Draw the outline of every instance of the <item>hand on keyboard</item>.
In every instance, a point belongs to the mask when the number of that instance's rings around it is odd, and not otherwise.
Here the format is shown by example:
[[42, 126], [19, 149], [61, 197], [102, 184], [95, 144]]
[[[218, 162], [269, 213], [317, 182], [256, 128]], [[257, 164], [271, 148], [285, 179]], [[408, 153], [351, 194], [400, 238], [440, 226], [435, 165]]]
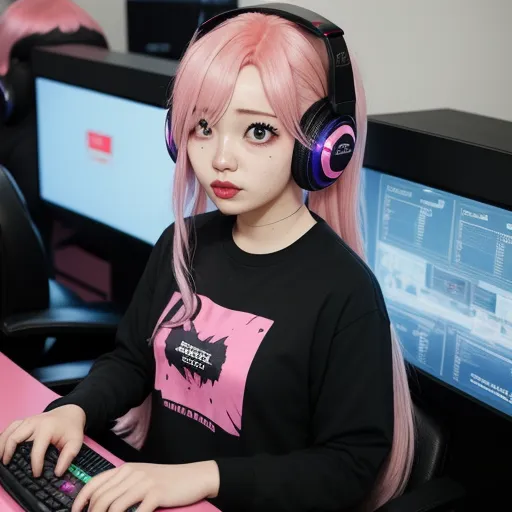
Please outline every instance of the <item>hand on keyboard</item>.
[[9, 464], [17, 446], [24, 441], [31, 441], [33, 445], [30, 455], [31, 468], [35, 477], [39, 477], [42, 472], [45, 454], [50, 445], [56, 446], [60, 453], [56, 468], [56, 476], [62, 475], [82, 447], [84, 436], [85, 414], [82, 409], [74, 405], [65, 405], [56, 409], [15, 422], [8, 426], [6, 430], [0, 434], [0, 459], [5, 465]]
[[216, 463], [212, 461], [201, 462], [177, 465], [142, 463], [126, 463], [118, 467], [95, 476], [79, 493], [73, 505], [71, 512], [85, 512], [84, 507], [87, 503], [92, 511], [120, 511], [137, 504], [140, 512], [152, 512], [160, 508], [167, 508], [184, 507], [198, 502], [206, 498], [215, 498], [218, 492], [219, 480], [218, 469]]
[[[7, 466], [0, 463], [0, 485], [28, 512], [69, 512], [72, 508], [76, 509], [75, 499], [90, 480], [94, 482], [94, 477], [105, 471], [113, 469], [113, 465], [86, 445], [82, 446], [79, 452], [63, 475], [59, 477], [55, 475], [55, 465], [59, 457], [59, 452], [51, 445], [45, 455], [42, 474], [39, 478], [33, 475], [30, 462], [33, 445], [31, 442], [23, 442], [17, 446], [16, 450]], [[137, 507], [130, 507], [129, 512], [135, 511]], [[84, 502], [85, 509], [81, 506], [79, 510], [87, 510], [87, 506]]]

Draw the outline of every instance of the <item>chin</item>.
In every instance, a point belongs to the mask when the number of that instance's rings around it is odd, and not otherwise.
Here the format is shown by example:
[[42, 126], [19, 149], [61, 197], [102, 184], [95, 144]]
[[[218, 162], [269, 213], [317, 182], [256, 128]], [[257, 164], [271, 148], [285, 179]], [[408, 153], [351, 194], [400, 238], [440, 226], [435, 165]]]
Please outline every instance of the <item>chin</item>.
[[249, 204], [240, 197], [235, 197], [231, 199], [222, 199], [218, 197], [207, 187], [206, 192], [210, 200], [221, 213], [225, 215], [238, 215], [244, 213], [253, 209]]
[[248, 205], [244, 205], [242, 201], [237, 201], [233, 199], [227, 200], [223, 200], [215, 197], [214, 203], [220, 212], [225, 215], [239, 215], [247, 212], [253, 210]]

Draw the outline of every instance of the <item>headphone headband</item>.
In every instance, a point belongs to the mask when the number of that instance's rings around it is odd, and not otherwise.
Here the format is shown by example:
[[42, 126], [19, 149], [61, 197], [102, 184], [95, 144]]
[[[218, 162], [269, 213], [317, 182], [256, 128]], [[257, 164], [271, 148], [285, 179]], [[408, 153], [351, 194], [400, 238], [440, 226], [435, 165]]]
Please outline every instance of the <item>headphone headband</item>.
[[217, 15], [203, 23], [196, 32], [196, 41], [228, 19], [243, 13], [257, 12], [265, 14], [273, 14], [297, 24], [323, 40], [326, 46], [329, 56], [328, 98], [334, 112], [339, 115], [347, 115], [355, 119], [356, 97], [353, 73], [349, 54], [342, 29], [316, 13], [307, 9], [286, 3], [271, 3], [261, 6], [239, 8], [227, 11]]
[[[301, 189], [312, 191], [324, 189], [337, 181], [351, 161], [355, 150], [357, 134], [356, 119], [356, 96], [354, 76], [350, 58], [342, 30], [331, 22], [310, 10], [284, 3], [272, 3], [259, 6], [234, 9], [220, 14], [208, 20], [197, 28], [192, 43], [196, 42], [225, 21], [244, 13], [259, 13], [276, 16], [286, 19], [324, 41], [328, 54], [329, 63], [328, 78], [328, 94], [311, 105], [301, 118], [300, 125], [307, 139], [312, 142], [312, 147], [307, 147], [297, 140], [294, 147], [291, 166], [292, 176]], [[165, 127], [167, 149], [173, 161], [177, 161], [178, 152], [172, 136], [171, 121], [172, 106], [167, 113]]]

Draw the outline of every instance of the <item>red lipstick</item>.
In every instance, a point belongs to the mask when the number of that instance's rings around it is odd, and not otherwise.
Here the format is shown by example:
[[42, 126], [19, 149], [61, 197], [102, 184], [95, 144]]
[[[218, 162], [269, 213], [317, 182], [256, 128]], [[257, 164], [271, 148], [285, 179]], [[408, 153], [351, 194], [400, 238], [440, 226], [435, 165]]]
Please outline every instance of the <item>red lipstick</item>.
[[216, 196], [222, 199], [228, 199], [232, 198], [236, 196], [240, 190], [239, 188], [230, 182], [226, 181], [215, 180], [211, 184], [212, 190]]

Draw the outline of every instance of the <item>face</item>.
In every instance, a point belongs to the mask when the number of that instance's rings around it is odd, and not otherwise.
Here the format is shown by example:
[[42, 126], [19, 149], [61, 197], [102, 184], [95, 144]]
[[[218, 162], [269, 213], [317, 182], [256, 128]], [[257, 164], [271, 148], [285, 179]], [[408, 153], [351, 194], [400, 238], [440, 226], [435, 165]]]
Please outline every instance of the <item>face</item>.
[[201, 121], [191, 134], [187, 146], [189, 159], [199, 182], [220, 211], [229, 215], [236, 215], [261, 212], [263, 214], [272, 209], [287, 209], [283, 203], [299, 189], [291, 177], [291, 163], [294, 144], [294, 138], [277, 118], [266, 97], [258, 69], [253, 66], [246, 66], [240, 72], [230, 104], [220, 121], [214, 126], [210, 126], [207, 119]]

